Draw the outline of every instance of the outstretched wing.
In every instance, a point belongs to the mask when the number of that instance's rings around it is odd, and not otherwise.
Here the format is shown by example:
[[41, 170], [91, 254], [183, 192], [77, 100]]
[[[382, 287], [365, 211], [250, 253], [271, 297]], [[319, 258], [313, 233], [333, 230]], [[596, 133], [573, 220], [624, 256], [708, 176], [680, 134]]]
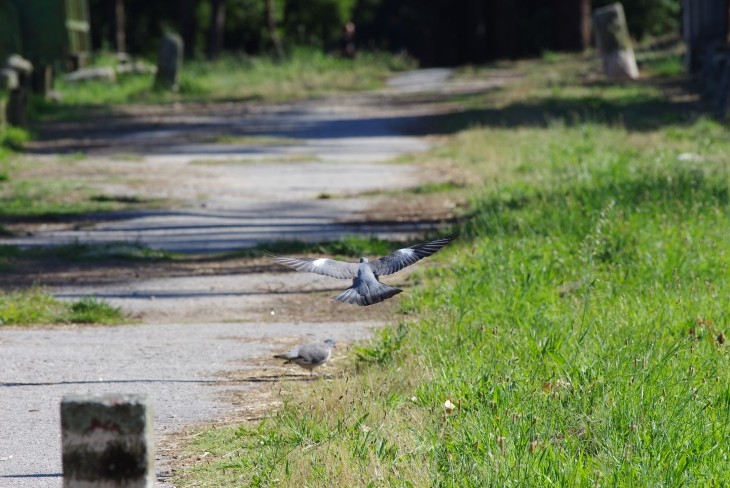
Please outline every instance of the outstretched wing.
[[339, 279], [354, 279], [357, 275], [358, 264], [350, 263], [324, 258], [292, 258], [279, 256], [271, 254], [269, 258], [281, 264], [299, 271], [315, 273]]
[[401, 249], [394, 252], [369, 263], [373, 271], [377, 275], [385, 275], [392, 274], [418, 261], [435, 253], [447, 245], [454, 240], [457, 236], [448, 236], [443, 238]]

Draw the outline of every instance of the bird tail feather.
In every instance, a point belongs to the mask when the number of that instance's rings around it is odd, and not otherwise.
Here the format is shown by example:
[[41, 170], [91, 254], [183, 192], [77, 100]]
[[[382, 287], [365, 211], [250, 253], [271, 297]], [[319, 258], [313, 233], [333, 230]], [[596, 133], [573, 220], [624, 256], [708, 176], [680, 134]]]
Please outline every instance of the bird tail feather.
[[362, 306], [368, 306], [385, 300], [402, 292], [402, 290], [378, 282], [365, 287], [350, 287], [332, 298], [341, 302], [351, 304]]

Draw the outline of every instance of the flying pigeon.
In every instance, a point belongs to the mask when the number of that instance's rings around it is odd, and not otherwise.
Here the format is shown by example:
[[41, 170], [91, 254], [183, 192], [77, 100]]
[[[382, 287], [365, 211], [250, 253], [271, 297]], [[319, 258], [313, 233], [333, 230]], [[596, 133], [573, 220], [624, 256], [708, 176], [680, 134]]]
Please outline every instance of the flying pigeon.
[[398, 250], [371, 262], [366, 257], [361, 257], [358, 263], [350, 263], [324, 258], [290, 258], [273, 255], [269, 257], [279, 263], [300, 271], [312, 272], [335, 278], [353, 280], [352, 286], [332, 298], [344, 303], [368, 306], [383, 301], [403, 291], [379, 282], [379, 276], [393, 274], [416, 262], [437, 252], [454, 240], [456, 236], [448, 236], [442, 238]]
[[284, 364], [294, 363], [305, 369], [309, 370], [311, 375], [313, 369], [324, 364], [330, 359], [333, 347], [335, 347], [335, 341], [332, 339], [328, 339], [323, 342], [312, 342], [296, 346], [286, 353], [274, 355], [274, 358], [282, 359], [286, 360]]

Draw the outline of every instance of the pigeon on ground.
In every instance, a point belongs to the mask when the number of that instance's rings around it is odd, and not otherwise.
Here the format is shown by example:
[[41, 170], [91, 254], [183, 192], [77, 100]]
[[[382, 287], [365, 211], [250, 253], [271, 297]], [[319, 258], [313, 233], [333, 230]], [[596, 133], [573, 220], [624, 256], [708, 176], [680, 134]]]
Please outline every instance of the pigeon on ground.
[[333, 347], [335, 347], [335, 341], [332, 339], [328, 339], [323, 342], [312, 342], [296, 346], [286, 353], [274, 355], [274, 358], [282, 359], [286, 360], [284, 364], [294, 363], [305, 369], [309, 370], [311, 375], [314, 368], [323, 365], [330, 359]]
[[350, 263], [324, 258], [290, 258], [273, 255], [269, 256], [277, 262], [299, 271], [312, 272], [335, 278], [353, 280], [352, 286], [332, 298], [344, 303], [368, 306], [383, 301], [403, 291], [379, 282], [379, 276], [392, 274], [416, 262], [437, 252], [454, 240], [456, 236], [448, 236], [442, 238], [398, 250], [371, 262], [366, 257], [361, 257], [358, 263]]

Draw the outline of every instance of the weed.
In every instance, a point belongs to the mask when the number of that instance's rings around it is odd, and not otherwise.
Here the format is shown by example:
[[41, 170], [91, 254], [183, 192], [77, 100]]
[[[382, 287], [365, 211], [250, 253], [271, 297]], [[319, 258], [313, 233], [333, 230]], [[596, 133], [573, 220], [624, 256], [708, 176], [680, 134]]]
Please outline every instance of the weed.
[[62, 302], [51, 295], [38, 288], [6, 293], [0, 293], [0, 325], [25, 325], [63, 323], [89, 323], [102, 324], [123, 322], [124, 318], [120, 310], [96, 299], [86, 298], [73, 302]]
[[89, 323], [102, 324], [119, 323], [123, 318], [120, 308], [112, 306], [107, 303], [92, 297], [86, 297], [69, 305], [66, 320], [73, 323]]

